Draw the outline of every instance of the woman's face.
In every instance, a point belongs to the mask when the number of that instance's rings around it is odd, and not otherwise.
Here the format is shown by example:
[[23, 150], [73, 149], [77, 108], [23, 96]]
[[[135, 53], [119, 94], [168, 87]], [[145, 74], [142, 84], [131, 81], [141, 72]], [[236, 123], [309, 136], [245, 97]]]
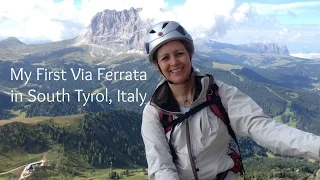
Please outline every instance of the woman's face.
[[191, 68], [191, 60], [188, 52], [182, 42], [178, 41], [171, 41], [159, 47], [157, 54], [158, 64], [163, 74], [168, 80], [178, 84], [183, 83], [188, 79], [190, 74]]

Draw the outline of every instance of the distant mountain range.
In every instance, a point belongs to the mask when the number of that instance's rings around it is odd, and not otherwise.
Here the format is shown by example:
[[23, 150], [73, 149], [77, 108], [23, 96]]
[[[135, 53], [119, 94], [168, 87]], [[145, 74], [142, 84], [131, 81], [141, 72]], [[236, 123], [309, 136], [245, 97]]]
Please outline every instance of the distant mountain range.
[[208, 51], [210, 51], [216, 49], [229, 49], [247, 52], [253, 53], [268, 54], [272, 54], [289, 55], [289, 51], [287, 47], [285, 45], [281, 46], [279, 46], [275, 43], [253, 43], [237, 45], [222, 43], [215, 41], [204, 39], [200, 39], [202, 40], [195, 40], [195, 44], [201, 47], [200, 49], [204, 49]]
[[[113, 10], [105, 10], [97, 13], [92, 19], [90, 24], [87, 28], [87, 32], [82, 36], [76, 38], [73, 45], [78, 46], [88, 46], [92, 55], [113, 56], [120, 53], [131, 52], [144, 52], [144, 40], [146, 32], [152, 23], [152, 20], [143, 20], [139, 15], [140, 9], [131, 8], [128, 10], [119, 11]], [[204, 39], [195, 40], [195, 44], [201, 47], [201, 49], [205, 49], [209, 51], [212, 49], [230, 49], [254, 53], [278, 54], [283, 55], [289, 55], [289, 49], [285, 46], [281, 46], [281, 47], [274, 43], [253, 43], [237, 45], [222, 43]], [[23, 45], [19, 40], [11, 36], [10, 38], [0, 41], [0, 48], [4, 49], [16, 46]]]
[[[144, 106], [139, 106], [140, 102], [117, 102], [117, 89], [133, 93], [138, 89], [147, 94], [146, 99], [148, 101], [157, 84], [162, 78], [155, 68], [146, 61], [143, 46], [145, 34], [152, 21], [144, 21], [139, 16], [140, 9], [131, 9], [122, 11], [106, 10], [98, 13], [93, 17], [85, 35], [72, 39], [52, 43], [38, 44], [25, 44], [13, 37], [0, 41], [0, 119], [9, 119], [21, 122], [9, 123], [5, 125], [0, 123], [0, 158], [5, 157], [17, 156], [3, 161], [4, 166], [0, 166], [0, 172], [16, 166], [12, 163], [12, 158], [19, 162], [23, 158], [17, 158], [19, 154], [11, 155], [13, 149], [18, 149], [20, 154], [28, 153], [35, 154], [55, 148], [62, 156], [61, 167], [54, 170], [62, 169], [57, 174], [64, 178], [66, 174], [82, 175], [91, 168], [108, 168], [113, 161], [116, 168], [122, 166], [129, 167], [146, 166], [144, 156], [143, 145], [140, 136], [141, 113]], [[312, 91], [320, 81], [320, 62], [313, 60], [291, 57], [287, 47], [274, 44], [255, 43], [236, 45], [201, 39], [195, 40], [196, 50], [193, 60], [194, 67], [201, 72], [212, 74], [217, 79], [234, 86], [250, 96], [264, 109], [266, 114], [293, 127], [320, 134], [320, 114], [319, 107], [320, 97], [316, 90]], [[73, 93], [70, 102], [22, 102], [9, 103], [11, 91], [22, 93], [26, 98], [29, 90], [34, 89], [42, 93], [52, 93], [63, 88], [69, 92], [79, 89], [84, 89], [85, 93], [98, 95], [108, 89], [108, 97], [114, 100], [112, 105], [107, 102], [92, 102], [83, 107], [83, 101], [77, 102]], [[45, 68], [49, 71], [65, 70], [69, 72], [65, 77], [69, 81], [37, 80], [36, 75], [31, 76], [27, 84], [25, 80], [11, 80], [10, 75], [11, 68], [17, 70], [22, 68], [27, 72], [33, 72], [40, 67]], [[144, 71], [147, 75], [147, 81], [96, 79], [97, 69], [102, 67], [111, 72], [121, 72]], [[244, 139], [241, 143], [244, 148], [244, 157], [248, 158], [258, 155], [267, 156], [266, 151], [250, 141]], [[70, 68], [76, 69], [80, 68], [94, 74], [93, 80], [73, 80], [70, 72]], [[282, 164], [294, 171], [294, 175], [298, 175], [294, 169], [299, 169], [299, 176], [304, 172], [312, 173], [309, 167], [303, 165], [310, 162], [294, 161], [293, 165], [281, 160]], [[280, 166], [265, 163], [260, 160], [250, 166], [255, 167], [261, 163], [271, 167], [265, 173], [275, 172], [274, 167]], [[276, 162], [277, 158], [265, 158]], [[33, 125], [25, 125], [26, 122]], [[260, 173], [262, 170], [254, 170]], [[281, 176], [284, 176], [281, 169]]]
[[[0, 41], [0, 60], [24, 62], [41, 64], [51, 68], [68, 63], [75, 63], [79, 64], [86, 63], [93, 65], [108, 65], [128, 57], [143, 58], [145, 57], [143, 44], [146, 32], [152, 23], [152, 20], [143, 20], [139, 15], [140, 9], [130, 9], [121, 11], [111, 10], [106, 10], [99, 12], [93, 17], [85, 35], [72, 39], [52, 43], [40, 44], [24, 44], [16, 38], [12, 37]], [[213, 67], [214, 62], [225, 64], [230, 64], [253, 69], [265, 77], [276, 82], [287, 83], [296, 78], [294, 86], [304, 87], [313, 84], [317, 84], [320, 77], [320, 62], [318, 61], [294, 57], [290, 56], [289, 49], [285, 46], [280, 46], [274, 43], [265, 44], [261, 43], [253, 43], [236, 45], [224, 43], [206, 39], [195, 39], [196, 51], [194, 57], [209, 67]]]

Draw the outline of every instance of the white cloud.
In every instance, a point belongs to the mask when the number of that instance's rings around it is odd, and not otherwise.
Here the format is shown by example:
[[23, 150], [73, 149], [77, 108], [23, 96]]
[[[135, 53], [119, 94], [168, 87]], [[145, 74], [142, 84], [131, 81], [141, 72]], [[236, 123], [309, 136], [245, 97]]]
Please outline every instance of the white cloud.
[[320, 6], [320, 1], [307, 1], [303, 2], [298, 2], [283, 4], [268, 4], [256, 3], [252, 3], [252, 5], [258, 14], [263, 15], [267, 15], [271, 13], [282, 14], [287, 14], [289, 9], [292, 13], [293, 10], [296, 13], [302, 12], [301, 9], [304, 8], [312, 7], [316, 6]]
[[[297, 28], [287, 27], [279, 28], [271, 25], [277, 22], [276, 17], [271, 15], [269, 17], [257, 15], [262, 13], [269, 14], [280, 9], [285, 13], [292, 12], [297, 13], [296, 9], [289, 9], [292, 7], [307, 7], [319, 4], [314, 2], [298, 3], [292, 3], [284, 5], [272, 5], [243, 3], [238, 6], [234, 0], [225, 0], [223, 4], [219, 1], [205, 0], [187, 0], [184, 4], [174, 7], [169, 7], [165, 0], [82, 0], [80, 4], [76, 5], [73, 0], [67, 0], [57, 3], [52, 0], [30, 0], [26, 1], [16, 0], [10, 0], [0, 6], [0, 39], [12, 36], [16, 37], [22, 41], [27, 43], [39, 41], [56, 41], [73, 38], [84, 32], [95, 14], [106, 9], [122, 10], [132, 8], [144, 8], [141, 15], [145, 18], [154, 18], [156, 22], [164, 20], [174, 20], [179, 22], [192, 34], [194, 38], [201, 37], [207, 37], [219, 39], [231, 43], [260, 42], [276, 42], [283, 44], [302, 42], [306, 44], [313, 42], [319, 39], [319, 35], [314, 35], [319, 32], [319, 28], [313, 28], [301, 27]], [[257, 24], [259, 17], [261, 22]]]
[[290, 42], [294, 42], [298, 40], [299, 40], [299, 38], [303, 35], [299, 32], [295, 34], [294, 34], [290, 37], [288, 41]]
[[253, 16], [252, 7], [247, 3], [243, 3], [245, 4], [240, 5], [237, 10], [232, 14], [234, 15], [232, 15], [236, 22], [238, 22], [243, 23], [249, 19], [249, 17]]
[[156, 23], [157, 22], [170, 19], [181, 23], [194, 37], [194, 38], [208, 36], [219, 37], [225, 35], [228, 30], [238, 23], [245, 23], [249, 18], [253, 14], [251, 6], [247, 3], [242, 4], [237, 7], [235, 1], [236, 0], [225, 0], [223, 4], [218, 1], [206, 0], [186, 0], [185, 4], [178, 7], [171, 8], [161, 12], [159, 11], [152, 11], [155, 13], [148, 13], [147, 10], [142, 12], [142, 17], [154, 18]]
[[80, 19], [83, 24], [87, 25], [90, 23], [91, 19], [96, 13], [104, 10], [107, 9], [120, 11], [126, 9], [130, 9], [131, 7], [136, 8], [142, 8], [146, 10], [148, 15], [157, 14], [159, 13], [161, 8], [165, 8], [169, 5], [163, 0], [152, 0], [154, 1], [146, 0], [82, 0], [80, 5], [79, 8], [79, 13], [81, 17]]
[[1, 38], [13, 36], [26, 41], [48, 40], [53, 41], [58, 41], [63, 39], [76, 37], [88, 26], [93, 16], [98, 12], [108, 9], [121, 10], [128, 9], [132, 7], [137, 8], [143, 8], [142, 17], [155, 18], [155, 21], [166, 20], [175, 20], [182, 23], [185, 28], [198, 37], [207, 36], [209, 32], [213, 35], [218, 36], [224, 35], [235, 23], [242, 23], [246, 22], [252, 13], [251, 7], [248, 3], [243, 4], [238, 7], [236, 5], [235, 0], [225, 0], [223, 4], [218, 1], [206, 0], [186, 0], [185, 4], [178, 7], [168, 7], [168, 4], [163, 0], [107, 0], [82, 0], [80, 4], [76, 5], [72, 0], [65, 0], [58, 3], [51, 0], [31, 0], [27, 1], [15, 0], [11, 0], [0, 5], [0, 20], [1, 24], [0, 31]]
[[283, 28], [278, 31], [278, 33], [275, 38], [276, 41], [287, 39], [289, 35], [289, 30], [288, 29], [284, 27], [285, 28]]
[[294, 54], [289, 54], [292, 56], [301, 58], [312, 59], [320, 59], [320, 53], [292, 53]]
[[[77, 16], [77, 10], [75, 6], [71, 0], [63, 1], [59, 3], [55, 3], [51, 0], [32, 0], [26, 1], [14, 0], [10, 0], [5, 3], [1, 4], [0, 9], [0, 16], [2, 20], [1, 24], [0, 31], [1, 36], [6, 37], [13, 36], [18, 38], [22, 40], [30, 41], [37, 40], [44, 40], [57, 41], [62, 40], [64, 36], [66, 36], [65, 32], [67, 31], [64, 23], [63, 22], [76, 20]], [[73, 36], [70, 34], [69, 38]]]
[[283, 42], [287, 44], [288, 43], [294, 42], [299, 40], [302, 36], [302, 33], [300, 32], [295, 31], [297, 30], [293, 31], [289, 31], [288, 28], [284, 27], [285, 28], [280, 29], [277, 34], [275, 38], [275, 41], [278, 42]]

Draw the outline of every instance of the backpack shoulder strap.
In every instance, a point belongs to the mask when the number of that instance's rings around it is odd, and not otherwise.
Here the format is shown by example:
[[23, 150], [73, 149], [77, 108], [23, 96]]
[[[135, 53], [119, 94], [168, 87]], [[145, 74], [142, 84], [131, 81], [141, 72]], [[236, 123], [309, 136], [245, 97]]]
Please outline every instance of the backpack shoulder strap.
[[[238, 157], [242, 164], [241, 150], [236, 136], [230, 124], [230, 120], [228, 114], [225, 109], [221, 101], [218, 91], [219, 88], [216, 83], [213, 83], [211, 86], [207, 95], [207, 99], [210, 101], [212, 101], [212, 103], [210, 103], [210, 107], [214, 114], [220, 118], [224, 123], [227, 127], [229, 135], [232, 137], [238, 148], [239, 153], [239, 157]], [[242, 165], [240, 170], [241, 174], [245, 172], [244, 168]]]
[[173, 121], [173, 116], [171, 115], [163, 114], [162, 112], [158, 111], [160, 121], [165, 131], [165, 134], [170, 131], [170, 134], [169, 145], [173, 159], [174, 160], [178, 159], [177, 158], [177, 156], [174, 150], [173, 146], [171, 142], [173, 132], [176, 125], [182, 122], [189, 117], [193, 115], [197, 112], [201, 110], [203, 108], [209, 105], [210, 101], [206, 101], [191, 109], [187, 112], [184, 114], [178, 115], [180, 116]]
[[[158, 110], [158, 113], [160, 121], [165, 131], [165, 135], [166, 134], [172, 130], [172, 128], [174, 128], [171, 124], [173, 120], [173, 116], [171, 115], [164, 114]], [[171, 142], [172, 133], [170, 134], [170, 138], [169, 142], [168, 142], [172, 157], [173, 161], [177, 159], [177, 156], [174, 150], [174, 148]]]
[[237, 145], [238, 146], [239, 146], [238, 143], [236, 136], [230, 124], [230, 120], [227, 112], [222, 104], [221, 99], [218, 92], [219, 88], [217, 84], [213, 81], [213, 79], [212, 75], [207, 74], [211, 79], [212, 80], [210, 88], [208, 90], [207, 97], [208, 101], [211, 101], [210, 106], [215, 115], [219, 117], [224, 123], [227, 127], [228, 131], [230, 135], [234, 140]]
[[172, 128], [172, 126], [168, 125], [172, 122], [173, 118], [173, 116], [171, 115], [164, 114], [158, 110], [158, 113], [160, 121], [165, 130], [165, 133], [169, 132]]

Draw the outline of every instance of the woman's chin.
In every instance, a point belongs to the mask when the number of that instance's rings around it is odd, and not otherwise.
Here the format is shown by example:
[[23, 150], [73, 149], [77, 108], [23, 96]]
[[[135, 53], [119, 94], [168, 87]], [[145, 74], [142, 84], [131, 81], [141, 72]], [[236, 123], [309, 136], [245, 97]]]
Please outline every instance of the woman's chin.
[[171, 79], [167, 79], [175, 84], [183, 84], [184, 83], [189, 79], [185, 78], [169, 78]]

